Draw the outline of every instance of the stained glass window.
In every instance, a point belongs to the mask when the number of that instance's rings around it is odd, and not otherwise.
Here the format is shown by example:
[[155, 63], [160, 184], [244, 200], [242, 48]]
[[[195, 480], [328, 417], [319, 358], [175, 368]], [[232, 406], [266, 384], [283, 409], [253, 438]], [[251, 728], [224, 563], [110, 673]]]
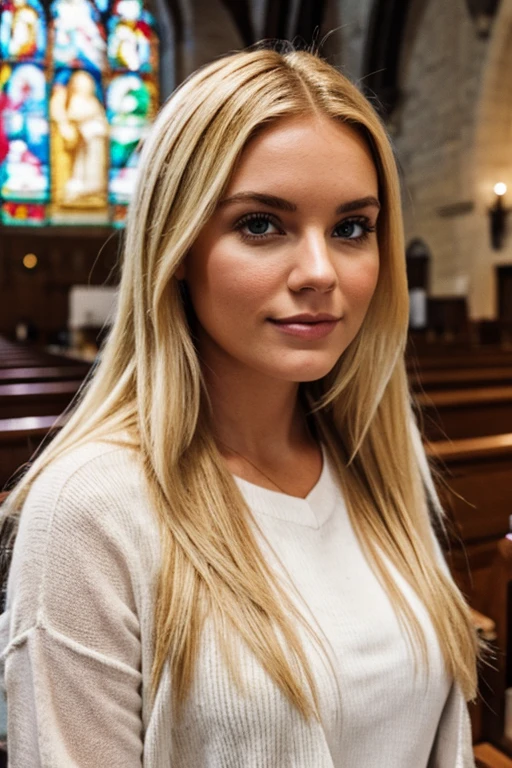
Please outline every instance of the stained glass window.
[[38, 0], [7, 0], [3, 3], [0, 24], [0, 50], [2, 63], [0, 67], [0, 181], [1, 219], [7, 223], [45, 223], [45, 204], [49, 197], [49, 131], [47, 109], [47, 86], [44, 66], [47, 35], [47, 29], [42, 6]]
[[113, 207], [115, 225], [122, 225], [127, 203], [133, 191], [138, 157], [137, 149], [145, 135], [158, 108], [158, 89], [155, 75], [157, 71], [154, 18], [144, 7], [140, 0], [114, 0], [111, 16], [108, 25], [108, 61], [113, 74], [107, 92], [107, 111], [110, 127], [110, 154], [109, 199]]
[[43, 62], [45, 57], [46, 39], [46, 23], [41, 3], [37, 0], [5, 0], [2, 5], [2, 14], [0, 28], [0, 51], [2, 60]]
[[158, 41], [155, 19], [142, 0], [53, 0], [47, 17], [40, 0], [1, 0], [0, 33], [0, 175], [1, 222], [5, 224], [35, 224], [110, 223], [116, 226], [123, 226], [126, 208], [133, 190], [138, 160], [138, 149], [158, 109]]
[[113, 12], [108, 25], [109, 30], [108, 51], [109, 63], [113, 71], [155, 72], [154, 47], [152, 43], [155, 33], [155, 23], [151, 14], [145, 10], [140, 0], [114, 0]]

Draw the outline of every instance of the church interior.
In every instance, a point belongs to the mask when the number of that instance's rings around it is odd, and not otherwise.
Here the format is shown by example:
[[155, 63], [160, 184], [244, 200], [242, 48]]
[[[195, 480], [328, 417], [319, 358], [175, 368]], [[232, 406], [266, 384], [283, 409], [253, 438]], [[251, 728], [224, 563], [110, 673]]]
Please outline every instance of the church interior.
[[124, 222], [135, 181], [140, 147], [160, 105], [191, 72], [220, 55], [270, 39], [293, 41], [298, 46], [312, 46], [356, 83], [377, 109], [391, 138], [401, 177], [410, 314], [407, 362], [411, 392], [446, 513], [449, 536], [445, 554], [453, 576], [471, 606], [477, 631], [496, 648], [495, 664], [480, 668], [480, 699], [470, 707], [476, 765], [482, 768], [512, 768], [512, 377], [512, 0], [111, 0], [2, 0], [0, 14], [0, 489], [6, 495], [15, 473], [28, 461], [58, 417], [71, 404], [97, 356], [115, 310]]

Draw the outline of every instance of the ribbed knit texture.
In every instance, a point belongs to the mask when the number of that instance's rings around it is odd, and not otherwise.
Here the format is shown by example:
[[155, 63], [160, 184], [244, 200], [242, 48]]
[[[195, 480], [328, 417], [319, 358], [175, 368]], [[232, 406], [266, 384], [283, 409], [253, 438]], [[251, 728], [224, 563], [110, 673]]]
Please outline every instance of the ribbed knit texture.
[[55, 462], [34, 484], [23, 511], [8, 585], [7, 610], [0, 619], [0, 640], [8, 705], [8, 742], [11, 768], [266, 768], [469, 768], [474, 766], [467, 708], [458, 687], [446, 678], [438, 643], [426, 611], [403, 579], [388, 565], [426, 631], [431, 667], [429, 680], [423, 671], [414, 679], [412, 655], [388, 598], [366, 562], [350, 524], [344, 502], [326, 461], [319, 481], [306, 499], [298, 499], [236, 479], [271, 549], [261, 540], [262, 551], [316, 630], [322, 634], [332, 667], [301, 630], [320, 695], [322, 722], [305, 723], [240, 642], [238, 652], [247, 691], [243, 695], [232, 684], [208, 622], [204, 629], [194, 686], [179, 727], [173, 718], [169, 672], [166, 666], [155, 702], [150, 701], [149, 687], [153, 656], [154, 599], [160, 561], [159, 535], [136, 456], [126, 449], [92, 443]]

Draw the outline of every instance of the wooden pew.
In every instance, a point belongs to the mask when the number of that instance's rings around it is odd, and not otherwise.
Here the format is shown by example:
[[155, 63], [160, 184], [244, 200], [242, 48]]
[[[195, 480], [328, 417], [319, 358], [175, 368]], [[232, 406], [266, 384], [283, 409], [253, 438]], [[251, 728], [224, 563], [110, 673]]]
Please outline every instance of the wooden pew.
[[490, 568], [496, 554], [498, 543], [509, 531], [509, 517], [512, 513], [512, 433], [485, 437], [451, 441], [440, 441], [425, 445], [427, 453], [434, 461], [439, 477], [437, 484], [442, 503], [447, 513], [451, 537], [450, 542], [446, 544], [448, 558], [454, 577], [473, 608], [487, 615], [487, 590]]
[[9, 419], [27, 416], [38, 416], [49, 415], [62, 412], [69, 404], [81, 385], [82, 380], [73, 380], [69, 381], [57, 381], [18, 383], [10, 384], [0, 383], [0, 419]]
[[17, 418], [0, 419], [0, 491], [15, 472], [27, 462], [48, 432], [54, 426], [58, 419], [58, 415], [48, 415]]
[[422, 415], [424, 432], [428, 440], [435, 441], [449, 438], [454, 440], [512, 432], [512, 386], [501, 386], [417, 393], [415, 399]]
[[[489, 593], [493, 590], [492, 569], [500, 543], [509, 530], [509, 517], [512, 513], [512, 434], [432, 443], [426, 445], [427, 454], [433, 459], [438, 491], [447, 516], [448, 541], [440, 537], [453, 577], [473, 609], [496, 622], [496, 612], [489, 603]], [[489, 740], [490, 733], [487, 715], [488, 702], [470, 706], [474, 741]], [[481, 694], [485, 697], [490, 685], [497, 690], [497, 682], [486, 668], [481, 670]]]
[[477, 768], [512, 768], [512, 759], [511, 759], [499, 751], [489, 743], [482, 743], [474, 747], [475, 764]]
[[464, 347], [457, 345], [449, 345], [445, 347], [437, 347], [431, 352], [422, 351], [419, 355], [413, 349], [408, 352], [406, 359], [408, 371], [418, 371], [423, 372], [433, 370], [485, 367], [512, 367], [512, 350], [493, 347]]
[[56, 356], [31, 346], [12, 342], [0, 336], [0, 489], [15, 471], [29, 459], [51, 426], [70, 403], [90, 369], [90, 364], [62, 356]]
[[482, 709], [482, 730], [485, 735], [485, 740], [490, 742], [512, 758], [512, 728], [510, 723], [512, 712], [507, 712], [507, 689], [512, 688], [512, 634], [511, 630], [512, 614], [512, 540], [507, 537], [498, 542], [495, 556], [490, 570], [487, 599], [487, 609], [493, 619], [496, 633], [495, 650], [492, 666], [488, 666], [485, 671], [486, 688], [481, 691], [486, 705]]
[[5, 383], [22, 383], [52, 381], [61, 381], [73, 379], [77, 380], [85, 378], [90, 368], [88, 364], [77, 363], [76, 365], [68, 365], [64, 366], [60, 365], [24, 367], [0, 368], [0, 384]]
[[512, 366], [492, 367], [481, 367], [477, 366], [471, 367], [467, 364], [467, 367], [450, 369], [436, 369], [420, 371], [410, 371], [409, 376], [409, 381], [413, 390], [430, 392], [442, 390], [478, 388], [503, 386], [512, 386]]
[[16, 368], [43, 367], [50, 367], [58, 365], [60, 367], [77, 366], [75, 365], [83, 366], [85, 362], [63, 355], [56, 355], [29, 344], [17, 343], [0, 336], [0, 369]]

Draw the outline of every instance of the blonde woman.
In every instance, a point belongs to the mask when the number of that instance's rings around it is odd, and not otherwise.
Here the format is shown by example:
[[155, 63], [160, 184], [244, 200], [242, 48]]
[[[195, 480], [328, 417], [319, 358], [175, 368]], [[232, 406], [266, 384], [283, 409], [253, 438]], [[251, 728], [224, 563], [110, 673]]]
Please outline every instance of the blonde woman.
[[17, 529], [3, 621], [5, 680], [9, 712], [8, 741], [11, 767], [197, 768], [468, 768], [473, 762], [466, 701], [475, 697], [478, 645], [465, 602], [451, 580], [434, 535], [428, 508], [439, 509], [418, 432], [413, 422], [403, 361], [408, 314], [398, 179], [392, 152], [374, 109], [341, 74], [308, 52], [256, 50], [224, 57], [192, 75], [164, 106], [144, 146], [136, 195], [128, 219], [117, 318], [98, 365], [70, 419], [9, 498], [6, 514]]

